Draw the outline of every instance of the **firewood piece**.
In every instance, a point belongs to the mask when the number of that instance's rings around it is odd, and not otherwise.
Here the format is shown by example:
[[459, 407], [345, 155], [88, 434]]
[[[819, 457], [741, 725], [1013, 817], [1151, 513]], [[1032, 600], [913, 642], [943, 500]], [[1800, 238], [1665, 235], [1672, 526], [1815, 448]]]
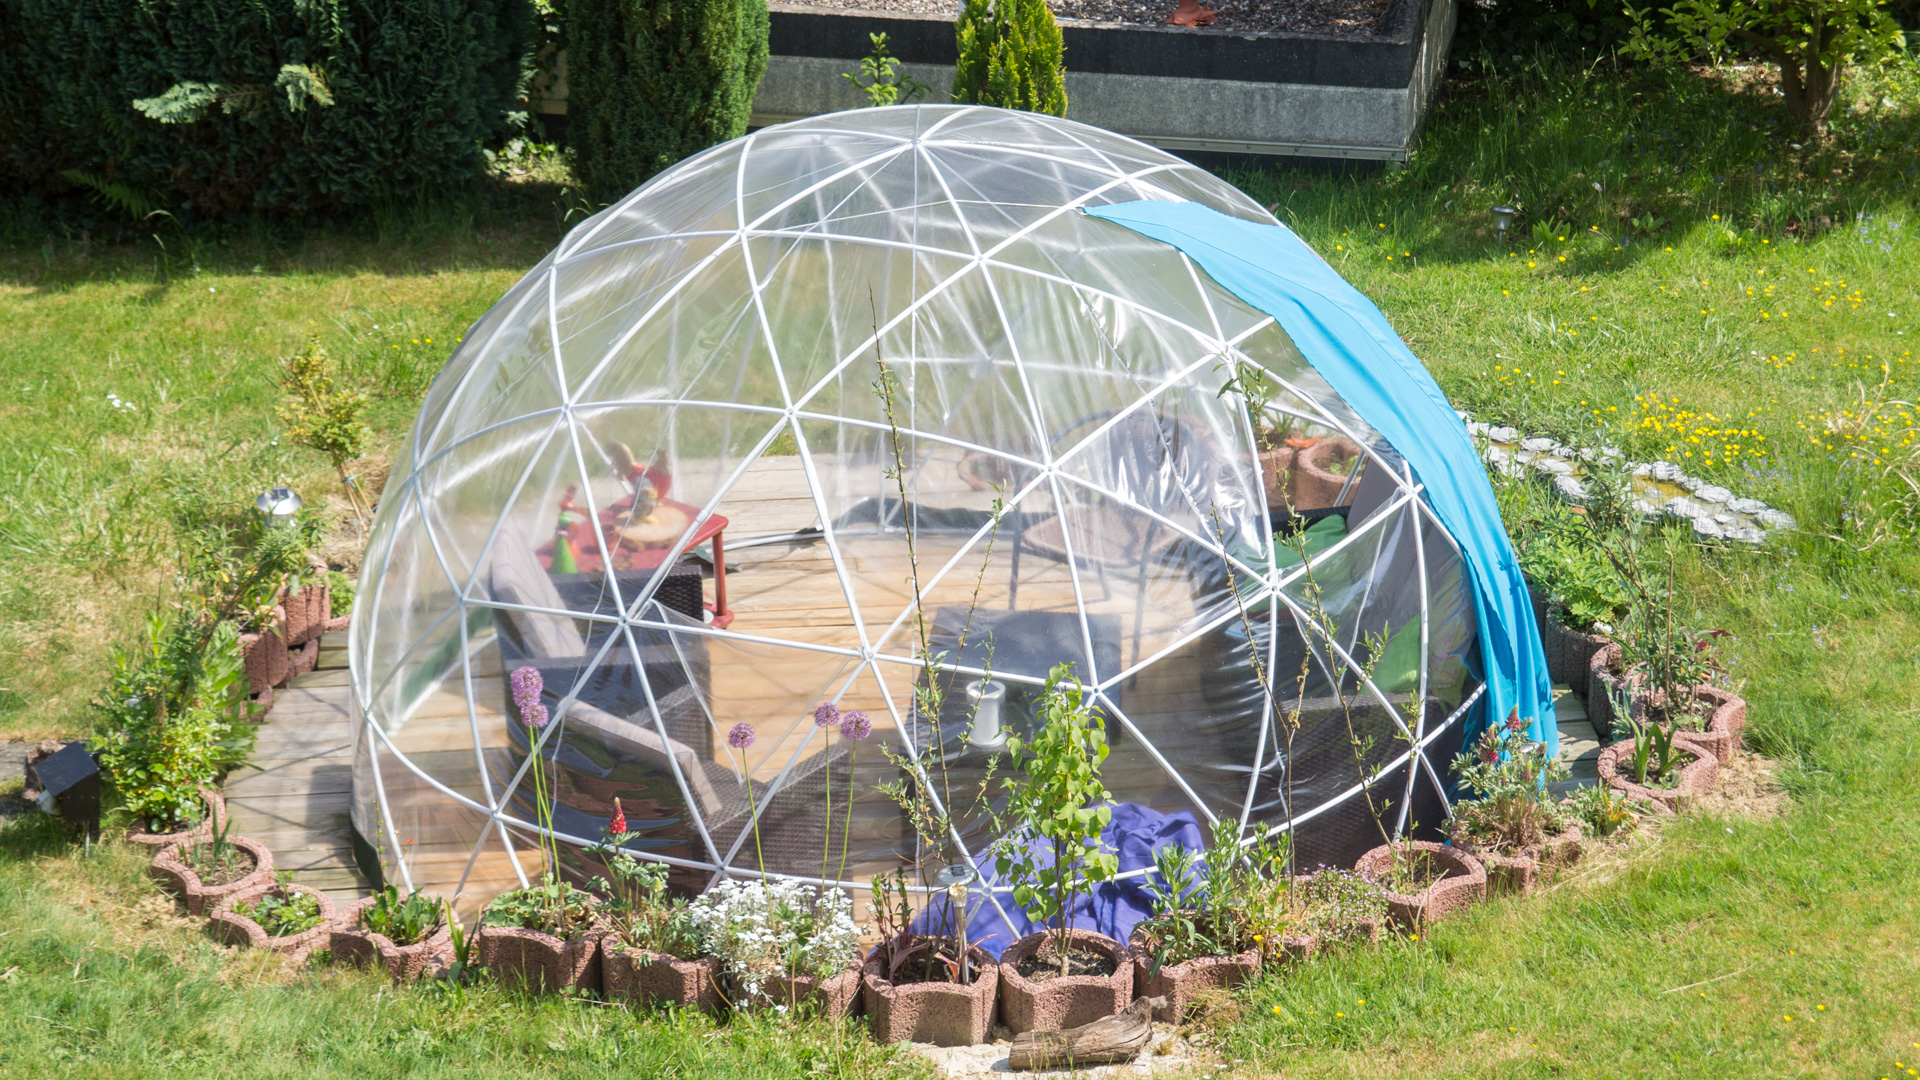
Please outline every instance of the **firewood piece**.
[[1120, 1013], [1077, 1027], [1058, 1032], [1024, 1032], [1014, 1038], [1009, 1055], [1009, 1068], [1022, 1069], [1108, 1064], [1133, 1060], [1152, 1040], [1151, 1018], [1154, 1009], [1167, 1007], [1166, 997], [1139, 998]]

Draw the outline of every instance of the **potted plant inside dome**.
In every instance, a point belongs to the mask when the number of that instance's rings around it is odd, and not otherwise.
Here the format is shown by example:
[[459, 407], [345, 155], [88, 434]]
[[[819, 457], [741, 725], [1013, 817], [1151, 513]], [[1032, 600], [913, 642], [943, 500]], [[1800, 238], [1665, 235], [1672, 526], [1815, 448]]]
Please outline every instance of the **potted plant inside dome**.
[[1007, 747], [1011, 767], [1020, 774], [1002, 780], [1006, 800], [994, 852], [998, 874], [1013, 883], [1012, 897], [1045, 929], [1015, 941], [1000, 957], [1004, 1021], [1016, 1032], [1065, 1030], [1099, 1020], [1123, 1010], [1133, 998], [1133, 967], [1126, 946], [1100, 933], [1072, 926], [1072, 913], [1079, 901], [1095, 884], [1112, 879], [1118, 871], [1118, 855], [1102, 845], [1101, 835], [1112, 819], [1112, 797], [1098, 776], [1108, 751], [1103, 717], [1065, 663], [1050, 671], [1040, 707], [1040, 729], [1030, 738], [1009, 737]]
[[1217, 396], [1239, 395], [1252, 433], [1269, 510], [1280, 510], [1291, 506], [1290, 476], [1296, 453], [1316, 440], [1300, 435], [1298, 420], [1291, 414], [1271, 406], [1278, 388], [1265, 369], [1250, 361], [1226, 361], [1216, 366], [1216, 370], [1226, 369], [1227, 375]]
[[609, 877], [596, 878], [589, 887], [607, 897], [600, 911], [606, 928], [601, 937], [603, 989], [607, 1000], [662, 1004], [713, 1011], [721, 1005], [717, 961], [709, 953], [689, 912], [687, 900], [669, 893], [667, 868], [660, 863], [636, 861], [623, 847], [640, 834], [629, 830], [623, 810], [616, 798], [614, 814], [605, 829], [603, 842], [588, 851], [601, 859]]
[[1531, 892], [1541, 873], [1577, 863], [1581, 852], [1581, 829], [1575, 820], [1547, 796], [1547, 785], [1570, 775], [1566, 765], [1549, 755], [1546, 747], [1527, 738], [1527, 726], [1514, 709], [1506, 723], [1487, 729], [1470, 749], [1456, 755], [1451, 773], [1471, 797], [1455, 800], [1448, 832], [1456, 845], [1478, 857], [1486, 869], [1490, 888], [1523, 894]]
[[1153, 900], [1153, 915], [1136, 926], [1128, 942], [1134, 965], [1135, 995], [1166, 1000], [1167, 1005], [1155, 1008], [1154, 1019], [1177, 1023], [1202, 991], [1231, 988], [1255, 977], [1260, 970], [1264, 942], [1275, 921], [1261, 916], [1273, 891], [1287, 889], [1286, 833], [1250, 846], [1242, 842], [1237, 823], [1226, 818], [1215, 822], [1210, 843], [1201, 857], [1175, 843], [1166, 845], [1155, 852], [1155, 876], [1147, 886]]
[[538, 844], [543, 865], [536, 883], [497, 895], [487, 906], [474, 942], [480, 965], [499, 979], [560, 992], [601, 987], [597, 899], [591, 893], [574, 886], [562, 876], [557, 841], [553, 838], [552, 803], [546, 776], [545, 743], [550, 716], [541, 698], [545, 686], [537, 668], [526, 666], [515, 670], [509, 678], [514, 704], [529, 734], [528, 768], [539, 827]]

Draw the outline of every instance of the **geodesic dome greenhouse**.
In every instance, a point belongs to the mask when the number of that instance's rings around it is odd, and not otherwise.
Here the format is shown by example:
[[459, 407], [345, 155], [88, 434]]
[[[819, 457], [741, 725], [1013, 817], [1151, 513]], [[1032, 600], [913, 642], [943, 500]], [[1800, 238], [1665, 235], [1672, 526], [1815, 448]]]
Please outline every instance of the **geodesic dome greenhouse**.
[[[1392, 831], [1432, 830], [1448, 813], [1447, 761], [1486, 714], [1517, 708], [1553, 735], [1531, 614], [1464, 427], [1376, 311], [1248, 197], [1199, 168], [1124, 137], [1051, 117], [962, 106], [910, 106], [836, 114], [768, 128], [692, 157], [582, 224], [474, 325], [432, 386], [384, 494], [365, 561], [351, 640], [351, 679], [365, 719], [355, 749], [353, 821], [390, 880], [479, 902], [538, 873], [532, 754], [551, 762], [549, 820], [579, 872], [619, 800], [639, 855], [665, 862], [683, 888], [766, 872], [859, 884], [934, 859], [884, 787], [938, 774], [959, 850], [985, 870], [993, 828], [977, 793], [1008, 733], [1029, 732], [1049, 669], [1066, 663], [1098, 704], [1113, 748], [1102, 773], [1117, 802], [1150, 817], [1292, 832], [1301, 865], [1345, 863], [1380, 840], [1363, 786]], [[871, 719], [867, 740], [813, 723], [822, 702]], [[920, 694], [932, 680], [947, 691], [937, 711]], [[742, 749], [728, 735], [744, 722], [757, 737]]]

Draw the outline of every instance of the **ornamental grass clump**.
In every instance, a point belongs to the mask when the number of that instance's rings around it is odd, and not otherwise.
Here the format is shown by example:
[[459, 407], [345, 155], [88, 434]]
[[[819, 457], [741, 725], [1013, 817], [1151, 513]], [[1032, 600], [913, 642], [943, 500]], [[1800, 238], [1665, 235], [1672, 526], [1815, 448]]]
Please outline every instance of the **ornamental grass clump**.
[[1568, 824], [1565, 813], [1546, 796], [1546, 786], [1571, 775], [1566, 765], [1550, 755], [1545, 745], [1527, 739], [1528, 724], [1515, 708], [1504, 724], [1485, 730], [1470, 750], [1456, 755], [1450, 770], [1463, 789], [1475, 797], [1456, 800], [1449, 831], [1455, 842], [1466, 842], [1501, 853], [1516, 853], [1540, 847], [1548, 837], [1564, 832]]
[[847, 970], [858, 959], [860, 931], [851, 917], [851, 904], [844, 893], [783, 879], [745, 882], [728, 880], [697, 898], [687, 907], [687, 917], [699, 936], [701, 949], [720, 960], [723, 976], [731, 985], [733, 1002], [744, 1006], [763, 993], [771, 977], [828, 979]]

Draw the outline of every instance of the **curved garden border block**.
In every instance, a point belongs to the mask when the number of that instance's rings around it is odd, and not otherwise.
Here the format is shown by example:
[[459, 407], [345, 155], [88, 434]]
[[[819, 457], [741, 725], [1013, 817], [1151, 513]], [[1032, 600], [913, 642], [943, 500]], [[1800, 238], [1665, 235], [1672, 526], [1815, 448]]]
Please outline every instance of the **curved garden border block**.
[[248, 681], [248, 694], [256, 695], [280, 685], [288, 679], [291, 668], [291, 657], [284, 635], [284, 623], [276, 610], [273, 631], [242, 633], [240, 637], [243, 667]]
[[1296, 453], [1291, 474], [1290, 493], [1295, 510], [1312, 510], [1329, 508], [1337, 505], [1342, 492], [1347, 486], [1350, 476], [1332, 473], [1327, 467], [1337, 455], [1353, 461], [1353, 468], [1359, 468], [1361, 449], [1350, 439], [1338, 435], [1324, 437]]
[[290, 648], [296, 648], [317, 640], [326, 630], [330, 619], [331, 595], [329, 587], [323, 584], [306, 586], [285, 596], [282, 604], [286, 614], [284, 638]]
[[793, 1008], [809, 1003], [814, 1004], [827, 1019], [838, 1020], [855, 1014], [860, 998], [861, 970], [856, 964], [837, 975], [824, 980], [811, 976], [768, 976], [756, 1001], [768, 1004], [781, 1004]]
[[1104, 952], [1115, 962], [1115, 972], [1108, 976], [1071, 976], [1032, 983], [1018, 973], [1017, 963], [1038, 951], [1048, 935], [1040, 932], [1021, 938], [1003, 952], [999, 966], [1003, 1020], [1016, 1034], [1028, 1031], [1061, 1031], [1111, 1016], [1126, 1008], [1133, 998], [1133, 967], [1128, 950], [1117, 941], [1092, 931], [1074, 929], [1069, 931], [1074, 942]]
[[659, 1002], [682, 1008], [717, 1011], [723, 1002], [717, 983], [718, 961], [712, 957], [689, 960], [628, 946], [611, 932], [600, 937], [603, 991], [607, 1000], [646, 1004]]
[[126, 838], [129, 843], [157, 847], [166, 847], [178, 843], [189, 843], [210, 840], [214, 832], [226, 825], [227, 813], [223, 796], [217, 791], [208, 787], [200, 787], [199, 795], [210, 812], [204, 815], [196, 827], [167, 833], [146, 832], [147, 819], [140, 819], [129, 829]]
[[1415, 895], [1387, 892], [1389, 911], [1395, 922], [1408, 929], [1414, 929], [1442, 919], [1484, 898], [1487, 887], [1487, 872], [1479, 860], [1459, 848], [1428, 841], [1407, 841], [1397, 845], [1382, 845], [1367, 852], [1356, 862], [1355, 870], [1375, 881], [1385, 880], [1391, 872], [1394, 848], [1424, 852], [1446, 869], [1448, 876], [1434, 882]]
[[375, 897], [365, 897], [348, 907], [331, 930], [330, 949], [337, 960], [378, 965], [398, 984], [419, 978], [431, 968], [452, 962], [451, 928], [443, 922], [425, 940], [404, 946], [397, 945], [389, 937], [360, 927], [360, 917], [375, 901]]
[[1235, 987], [1256, 977], [1260, 971], [1262, 960], [1261, 949], [1256, 946], [1236, 955], [1200, 957], [1153, 971], [1151, 952], [1139, 928], [1128, 942], [1134, 965], [1134, 998], [1165, 998], [1167, 1005], [1154, 1009], [1153, 1020], [1177, 1023], [1184, 1017], [1196, 994], [1204, 990]]
[[1527, 896], [1552, 872], [1575, 865], [1584, 853], [1583, 833], [1578, 823], [1570, 823], [1562, 832], [1546, 839], [1538, 850], [1531, 849], [1514, 854], [1502, 854], [1483, 849], [1469, 841], [1463, 841], [1458, 845], [1481, 862], [1487, 874], [1489, 895], [1508, 893]]
[[863, 964], [863, 998], [876, 1041], [886, 1045], [901, 1042], [929, 1043], [945, 1047], [971, 1045], [989, 1042], [1000, 981], [996, 961], [983, 949], [975, 945], [968, 951], [975, 977], [971, 985], [931, 982], [894, 985], [885, 975], [882, 945], [871, 951]]
[[572, 939], [563, 939], [547, 933], [518, 927], [481, 927], [476, 934], [478, 962], [497, 980], [504, 982], [522, 982], [531, 987], [553, 992], [574, 988], [599, 989], [603, 986], [598, 934], [591, 934]]
[[1702, 732], [1682, 732], [1687, 741], [1711, 751], [1717, 762], [1724, 764], [1730, 760], [1741, 745], [1747, 718], [1747, 704], [1743, 698], [1724, 689], [1704, 684], [1694, 688], [1695, 697], [1706, 698], [1715, 704]]
[[[269, 882], [243, 891], [229, 894], [221, 899], [210, 917], [209, 928], [214, 935], [226, 943], [242, 947], [274, 951], [298, 960], [304, 960], [314, 948], [330, 941], [336, 914], [331, 900], [317, 889], [298, 883], [277, 884]], [[256, 921], [236, 909], [240, 905], [274, 893], [286, 897], [295, 892], [316, 897], [322, 922], [310, 929], [293, 935], [270, 936]]]
[[1598, 775], [1603, 784], [1630, 797], [1647, 801], [1663, 812], [1672, 813], [1685, 809], [1698, 797], [1711, 791], [1717, 782], [1718, 761], [1711, 749], [1692, 742], [1693, 733], [1679, 732], [1674, 735], [1675, 746], [1692, 754], [1695, 760], [1682, 767], [1675, 787], [1671, 789], [1655, 789], [1631, 781], [1629, 771], [1634, 745], [1631, 739], [1615, 743], [1603, 749], [1598, 759]]
[[190, 913], [197, 916], [206, 914], [210, 904], [216, 904], [225, 897], [273, 882], [274, 867], [272, 852], [263, 844], [246, 837], [233, 838], [230, 843], [250, 853], [255, 858], [255, 869], [246, 876], [225, 885], [205, 886], [185, 857], [186, 851], [193, 846], [192, 842], [177, 843], [161, 849], [152, 862], [149, 873], [171, 892], [184, 899]]

